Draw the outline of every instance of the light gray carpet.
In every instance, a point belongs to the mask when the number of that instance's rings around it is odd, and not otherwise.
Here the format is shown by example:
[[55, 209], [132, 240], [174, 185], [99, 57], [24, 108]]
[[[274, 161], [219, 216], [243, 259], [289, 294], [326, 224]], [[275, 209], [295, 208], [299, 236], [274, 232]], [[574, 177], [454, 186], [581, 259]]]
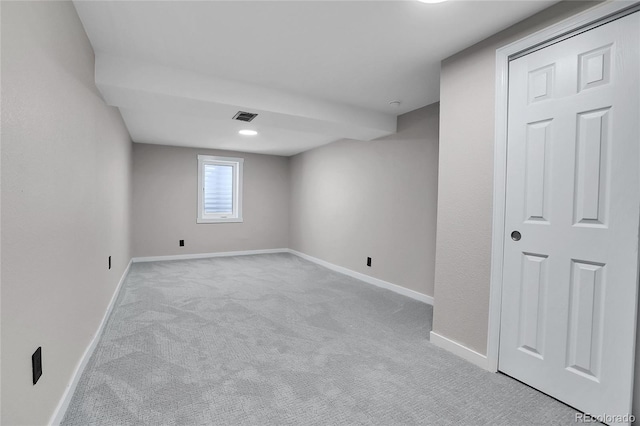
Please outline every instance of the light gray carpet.
[[430, 306], [328, 270], [289, 254], [264, 255], [134, 264], [99, 343], [79, 383], [63, 422], [64, 425], [358, 425], [482, 425], [573, 424], [574, 410], [506, 376], [489, 373], [427, 342], [433, 313]]

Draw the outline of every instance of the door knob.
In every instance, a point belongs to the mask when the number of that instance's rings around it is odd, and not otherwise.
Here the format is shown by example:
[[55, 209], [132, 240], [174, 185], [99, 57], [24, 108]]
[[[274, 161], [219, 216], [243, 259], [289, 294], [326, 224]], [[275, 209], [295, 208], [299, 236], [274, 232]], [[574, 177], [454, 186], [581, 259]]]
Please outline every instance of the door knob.
[[511, 233], [511, 236], [512, 240], [517, 241], [519, 241], [521, 238], [521, 234], [520, 232], [516, 230]]

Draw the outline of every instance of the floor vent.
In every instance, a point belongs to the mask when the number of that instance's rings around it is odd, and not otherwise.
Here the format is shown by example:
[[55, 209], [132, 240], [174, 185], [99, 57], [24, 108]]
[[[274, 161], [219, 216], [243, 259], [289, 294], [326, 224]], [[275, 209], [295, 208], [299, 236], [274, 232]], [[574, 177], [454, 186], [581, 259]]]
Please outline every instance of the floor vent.
[[243, 121], [245, 122], [249, 122], [253, 120], [258, 114], [251, 113], [242, 111], [240, 111], [232, 118], [235, 120]]

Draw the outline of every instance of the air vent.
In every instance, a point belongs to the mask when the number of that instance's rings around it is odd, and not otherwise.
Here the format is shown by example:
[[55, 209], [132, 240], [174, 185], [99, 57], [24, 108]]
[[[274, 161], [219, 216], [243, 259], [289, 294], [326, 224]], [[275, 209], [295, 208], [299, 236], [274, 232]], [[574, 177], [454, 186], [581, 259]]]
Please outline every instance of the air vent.
[[249, 122], [253, 120], [258, 114], [251, 113], [242, 111], [240, 111], [232, 118], [235, 120], [243, 121], [245, 122]]

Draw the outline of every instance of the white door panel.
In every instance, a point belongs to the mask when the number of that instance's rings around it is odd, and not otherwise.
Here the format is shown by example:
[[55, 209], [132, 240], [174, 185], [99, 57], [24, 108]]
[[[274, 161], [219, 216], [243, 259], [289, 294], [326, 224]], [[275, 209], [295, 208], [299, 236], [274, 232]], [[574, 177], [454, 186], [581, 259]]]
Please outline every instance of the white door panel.
[[[500, 370], [583, 411], [593, 414], [631, 414], [638, 270], [638, 234], [640, 214], [640, 50], [640, 13], [636, 13], [511, 61], [509, 72], [509, 112], [506, 207], [506, 231], [499, 362]], [[522, 234], [519, 241], [512, 240], [511, 233], [516, 230]]]

